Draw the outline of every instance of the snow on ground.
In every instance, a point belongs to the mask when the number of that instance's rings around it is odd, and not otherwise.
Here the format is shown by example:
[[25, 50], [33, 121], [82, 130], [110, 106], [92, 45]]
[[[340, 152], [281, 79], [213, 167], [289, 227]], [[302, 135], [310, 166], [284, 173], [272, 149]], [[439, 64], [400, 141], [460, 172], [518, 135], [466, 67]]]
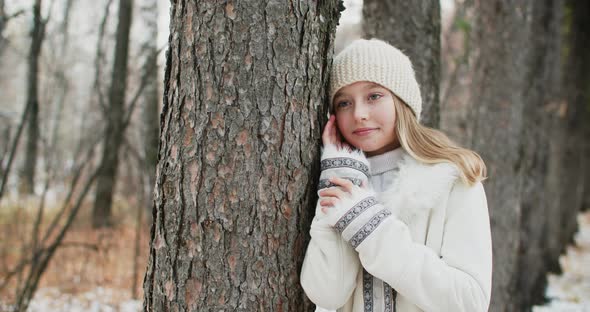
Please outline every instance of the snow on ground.
[[548, 280], [548, 286], [546, 290], [546, 297], [551, 300], [547, 305], [534, 307], [532, 312], [590, 312], [590, 212], [586, 212], [578, 216], [579, 231], [575, 236], [575, 245], [567, 248], [566, 254], [561, 256], [559, 260], [563, 274], [558, 276], [549, 273]]
[[117, 297], [115, 290], [98, 287], [91, 291], [74, 295], [60, 293], [59, 289], [55, 288], [45, 288], [41, 289], [37, 292], [28, 309], [28, 312], [56, 312], [60, 311], [79, 312], [136, 312], [142, 310], [142, 302], [138, 300], [125, 300], [117, 303], [114, 299]]
[[[142, 301], [138, 300], [122, 300], [118, 299], [121, 293], [115, 290], [98, 287], [91, 291], [77, 294], [62, 294], [58, 288], [42, 288], [37, 291], [27, 310], [29, 312], [124, 312], [135, 312], [142, 311]], [[12, 311], [11, 307], [4, 306], [0, 303], [0, 310], [5, 311]]]

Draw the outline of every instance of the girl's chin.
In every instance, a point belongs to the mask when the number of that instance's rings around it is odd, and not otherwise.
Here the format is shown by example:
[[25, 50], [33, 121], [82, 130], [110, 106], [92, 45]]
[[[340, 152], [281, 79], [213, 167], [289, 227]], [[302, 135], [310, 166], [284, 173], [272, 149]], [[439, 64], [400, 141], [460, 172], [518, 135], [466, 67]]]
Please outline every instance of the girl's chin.
[[378, 150], [379, 149], [373, 146], [369, 146], [365, 145], [360, 144], [362, 145], [356, 145], [356, 148], [364, 152], [365, 153], [370, 153], [374, 152]]

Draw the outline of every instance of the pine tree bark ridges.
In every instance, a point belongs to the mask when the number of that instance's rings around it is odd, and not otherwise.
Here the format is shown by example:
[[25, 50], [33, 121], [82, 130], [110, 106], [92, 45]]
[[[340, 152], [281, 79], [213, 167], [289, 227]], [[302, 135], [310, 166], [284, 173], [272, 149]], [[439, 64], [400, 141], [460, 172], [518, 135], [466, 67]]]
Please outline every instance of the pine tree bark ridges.
[[199, 2], [178, 1], [173, 5], [170, 44], [166, 74], [160, 150], [157, 172], [152, 250], [145, 283], [147, 308], [155, 310], [168, 306], [191, 310], [235, 307], [242, 311], [278, 308], [287, 311], [299, 309], [304, 299], [297, 279], [313, 211], [320, 133], [319, 117], [324, 115], [323, 102], [335, 25], [336, 1], [317, 3], [310, 1], [252, 1], [243, 6], [238, 2]]

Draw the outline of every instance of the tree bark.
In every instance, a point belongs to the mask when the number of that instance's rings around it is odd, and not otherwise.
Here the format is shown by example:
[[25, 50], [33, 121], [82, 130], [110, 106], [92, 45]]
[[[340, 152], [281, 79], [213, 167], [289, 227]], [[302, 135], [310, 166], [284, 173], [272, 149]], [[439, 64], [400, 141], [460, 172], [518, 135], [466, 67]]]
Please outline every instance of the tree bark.
[[388, 42], [403, 51], [412, 61], [421, 90], [423, 106], [421, 123], [433, 127], [438, 127], [440, 120], [439, 93], [440, 71], [440, 1], [431, 0], [418, 2], [395, 0], [364, 0], [363, 11], [363, 29], [367, 38], [378, 38]]
[[[528, 311], [533, 305], [543, 303], [546, 284], [546, 274], [550, 267], [550, 262], [558, 260], [559, 252], [546, 255], [547, 237], [558, 233], [548, 232], [547, 219], [552, 209], [559, 208], [549, 206], [551, 192], [554, 187], [549, 185], [550, 161], [555, 155], [550, 153], [553, 133], [560, 131], [554, 126], [560, 126], [552, 121], [556, 116], [553, 105], [561, 101], [561, 62], [560, 53], [561, 47], [562, 11], [563, 1], [559, 0], [532, 1], [528, 7], [530, 25], [526, 63], [520, 68], [527, 73], [525, 79], [522, 138], [522, 166], [521, 221], [517, 283], [518, 296], [514, 296], [520, 311]], [[576, 218], [574, 213], [569, 218]]]
[[180, 1], [173, 2], [171, 13], [171, 32], [167, 59], [154, 210], [149, 262], [144, 282], [144, 311], [216, 311], [220, 310], [255, 311], [299, 311], [312, 309], [299, 286], [299, 276], [316, 198], [315, 182], [319, 173], [319, 148], [321, 127], [326, 118], [326, 90], [331, 63], [335, 29], [339, 14], [337, 1], [311, 1], [254, 0], [247, 3], [227, 1]]
[[588, 189], [588, 182], [584, 183], [589, 167], [590, 158], [586, 152], [588, 144], [588, 131], [590, 120], [590, 44], [587, 39], [590, 35], [590, 22], [587, 17], [590, 12], [590, 4], [586, 1], [580, 1], [566, 0], [567, 19], [570, 33], [566, 37], [567, 52], [565, 56], [564, 89], [566, 95], [565, 118], [565, 132], [563, 154], [563, 176], [562, 193], [560, 199], [562, 217], [560, 243], [564, 245], [571, 242], [573, 235], [577, 230], [577, 221], [575, 217], [583, 207], [584, 191]]
[[521, 144], [523, 124], [523, 112], [525, 100], [524, 92], [526, 85], [528, 47], [527, 43], [529, 26], [527, 20], [531, 1], [514, 2], [501, 0], [475, 1], [477, 14], [474, 32], [474, 47], [476, 55], [473, 71], [473, 113], [470, 119], [472, 130], [472, 148], [482, 156], [487, 165], [489, 179], [485, 184], [492, 228], [494, 263], [493, 285], [490, 311], [518, 311], [516, 296], [520, 291], [515, 287], [518, 274], [518, 256], [522, 210], [521, 203], [523, 185]]
[[31, 44], [28, 57], [27, 82], [27, 104], [30, 108], [27, 126], [27, 139], [25, 155], [25, 160], [21, 171], [20, 192], [24, 194], [30, 194], [34, 193], [34, 180], [38, 154], [39, 130], [39, 103], [38, 94], [39, 58], [45, 33], [45, 23], [41, 16], [41, 12], [42, 0], [36, 0], [33, 7], [33, 26], [31, 32]]
[[124, 109], [127, 80], [127, 71], [129, 36], [132, 19], [132, 10], [133, 0], [120, 0], [119, 4], [118, 23], [116, 35], [116, 43], [114, 53], [114, 61], [110, 87], [109, 92], [109, 108], [107, 114], [107, 123], [99, 175], [97, 181], [95, 199], [93, 210], [93, 225], [95, 228], [109, 226], [112, 224], [112, 203], [119, 161], [119, 150], [122, 144], [124, 135]]

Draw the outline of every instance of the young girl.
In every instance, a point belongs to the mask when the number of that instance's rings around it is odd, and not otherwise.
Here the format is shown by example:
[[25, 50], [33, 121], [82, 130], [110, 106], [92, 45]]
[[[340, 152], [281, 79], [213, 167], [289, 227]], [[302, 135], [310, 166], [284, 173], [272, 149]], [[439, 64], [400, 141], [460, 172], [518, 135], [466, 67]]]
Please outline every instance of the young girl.
[[485, 164], [475, 152], [456, 146], [441, 132], [420, 125], [421, 100], [420, 92], [410, 60], [396, 48], [381, 40], [356, 40], [334, 59], [330, 85], [331, 116], [324, 130], [318, 205], [310, 230], [311, 236], [301, 274], [301, 283], [307, 295], [320, 311], [327, 309], [342, 311], [470, 311], [487, 311], [491, 294], [492, 250], [489, 217], [484, 189], [480, 181], [485, 178]]

